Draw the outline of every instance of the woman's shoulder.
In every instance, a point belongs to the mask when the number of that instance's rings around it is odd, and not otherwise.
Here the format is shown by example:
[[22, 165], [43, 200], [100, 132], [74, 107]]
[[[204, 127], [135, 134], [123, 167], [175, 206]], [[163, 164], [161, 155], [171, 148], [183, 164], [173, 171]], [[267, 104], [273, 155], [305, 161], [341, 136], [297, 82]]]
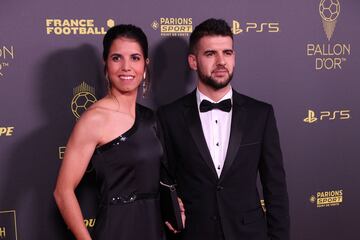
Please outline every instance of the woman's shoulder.
[[111, 114], [111, 109], [107, 107], [107, 102], [109, 102], [105, 99], [100, 99], [100, 100], [91, 105], [81, 116], [77, 124], [83, 124], [91, 126], [97, 129], [99, 127], [109, 119], [109, 114]]
[[104, 114], [104, 110], [103, 110], [100, 108], [96, 107], [92, 107], [92, 108], [87, 109], [80, 117], [77, 123], [75, 124], [78, 125], [83, 126], [90, 129], [97, 129], [102, 126], [103, 123], [106, 122], [106, 118], [107, 118], [106, 114]]
[[[85, 118], [90, 118], [90, 121], [94, 122], [97, 124], [103, 124], [108, 125], [108, 124], [116, 122], [116, 124], [120, 124], [120, 126], [123, 122], [126, 126], [126, 123], [130, 121], [130, 122], [134, 121], [134, 116], [130, 115], [129, 113], [120, 111], [118, 110], [118, 106], [116, 102], [110, 98], [103, 98], [96, 102], [88, 108], [86, 112], [85, 113]], [[142, 109], [141, 112], [145, 111], [149, 114], [148, 110]], [[151, 111], [150, 108], [149, 111]]]
[[73, 139], [77, 139], [77, 141], [93, 141], [97, 143], [101, 138], [102, 136], [104, 123], [106, 122], [106, 115], [103, 114], [99, 109], [95, 108], [89, 108], [84, 112], [83, 112], [78, 120], [75, 125], [72, 133], [72, 137]]

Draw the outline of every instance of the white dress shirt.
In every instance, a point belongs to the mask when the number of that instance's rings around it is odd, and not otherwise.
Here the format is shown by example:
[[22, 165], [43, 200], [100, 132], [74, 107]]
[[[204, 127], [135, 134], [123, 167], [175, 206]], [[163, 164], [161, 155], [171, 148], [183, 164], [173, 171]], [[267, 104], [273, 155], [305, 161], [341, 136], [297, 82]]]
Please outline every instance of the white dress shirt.
[[223, 100], [228, 99], [232, 99], [232, 87], [224, 97], [217, 102], [215, 102], [200, 92], [198, 87], [196, 93], [198, 109], [200, 117], [203, 133], [210, 153], [218, 176], [219, 178], [223, 168], [228, 146], [230, 134], [231, 123], [232, 113], [232, 108], [229, 113], [218, 109], [214, 109], [207, 112], [200, 112], [199, 108], [202, 100], [207, 100], [213, 103], [217, 103]]

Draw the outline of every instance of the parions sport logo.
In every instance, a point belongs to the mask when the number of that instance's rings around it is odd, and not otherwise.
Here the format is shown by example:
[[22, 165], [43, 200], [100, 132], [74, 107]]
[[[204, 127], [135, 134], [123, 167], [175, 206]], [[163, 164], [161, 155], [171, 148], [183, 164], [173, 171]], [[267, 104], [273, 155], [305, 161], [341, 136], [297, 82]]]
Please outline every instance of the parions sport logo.
[[109, 28], [115, 26], [115, 21], [112, 19], [107, 19], [105, 23], [101, 24], [97, 24], [94, 19], [56, 19], [50, 18], [45, 20], [46, 26], [46, 34], [49, 35], [104, 35]]
[[193, 28], [193, 22], [192, 18], [188, 17], [184, 18], [178, 17], [161, 17], [161, 18], [152, 22], [151, 25], [152, 28], [157, 31], [159, 30], [161, 36], [187, 36], [192, 32]]
[[306, 46], [306, 55], [314, 59], [314, 66], [315, 70], [341, 70], [344, 66], [348, 59], [351, 54], [351, 47], [350, 43], [332, 42], [331, 38], [332, 39], [335, 34], [335, 30], [341, 17], [340, 11], [341, 7], [339, 0], [321, 0], [318, 6], [319, 13], [322, 23], [324, 32], [324, 36], [327, 40], [327, 43], [308, 43]]
[[7, 68], [11, 65], [11, 61], [15, 58], [15, 55], [14, 46], [7, 46], [3, 45], [5, 46], [0, 46], [0, 78], [1, 78], [6, 75]]
[[317, 192], [317, 193], [310, 196], [309, 201], [314, 204], [319, 208], [324, 207], [329, 207], [340, 206], [343, 202], [343, 198], [344, 196], [342, 188], [337, 190], [334, 190]]

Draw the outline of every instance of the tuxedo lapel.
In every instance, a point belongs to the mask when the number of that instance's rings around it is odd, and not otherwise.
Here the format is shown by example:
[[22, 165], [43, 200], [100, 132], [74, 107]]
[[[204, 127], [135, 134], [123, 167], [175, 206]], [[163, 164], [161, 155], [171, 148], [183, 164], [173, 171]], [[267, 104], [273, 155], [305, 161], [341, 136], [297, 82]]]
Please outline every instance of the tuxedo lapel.
[[229, 170], [234, 161], [240, 145], [241, 143], [245, 124], [247, 116], [247, 112], [245, 107], [243, 105], [244, 101], [240, 94], [234, 91], [233, 92], [233, 105], [230, 135], [229, 143], [223, 169], [220, 176], [220, 182]]
[[192, 137], [202, 157], [202, 158], [208, 166], [214, 175], [218, 178], [208, 147], [203, 133], [202, 128], [201, 122], [197, 106], [196, 99], [196, 91], [193, 91], [187, 98], [185, 102], [185, 106], [184, 113], [185, 120], [190, 131]]

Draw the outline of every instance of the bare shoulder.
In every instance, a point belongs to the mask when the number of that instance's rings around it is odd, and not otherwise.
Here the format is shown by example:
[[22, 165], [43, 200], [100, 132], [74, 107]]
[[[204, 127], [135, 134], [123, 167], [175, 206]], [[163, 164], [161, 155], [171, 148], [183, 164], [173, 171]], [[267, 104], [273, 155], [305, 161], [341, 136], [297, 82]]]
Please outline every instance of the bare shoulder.
[[89, 107], [82, 115], [80, 119], [81, 120], [85, 122], [87, 123], [85, 124], [96, 125], [101, 124], [105, 122], [109, 119], [111, 112], [114, 107], [113, 105], [114, 105], [113, 101], [111, 101], [111, 99], [105, 97], [96, 102]]
[[92, 127], [96, 127], [96, 125], [101, 124], [105, 121], [108, 116], [107, 112], [105, 111], [106, 109], [106, 99], [101, 99], [90, 106], [81, 116], [79, 120], [79, 122], [84, 122], [84, 124], [92, 126], [93, 124], [94, 126]]
[[118, 122], [120, 117], [120, 120], [124, 119], [126, 121], [131, 117], [128, 112], [123, 112], [120, 110], [119, 112], [119, 103], [115, 101], [114, 100], [113, 98], [106, 96], [93, 104], [88, 110], [89, 111], [96, 111], [100, 114], [103, 114], [112, 118], [115, 114]]
[[135, 122], [135, 118], [128, 113], [119, 111], [117, 110], [118, 106], [111, 98], [107, 98], [105, 97], [92, 105], [82, 116], [80, 120], [79, 124], [82, 124], [81, 121], [84, 122], [85, 128], [89, 131], [93, 132], [95, 131], [97, 132], [90, 136], [97, 139], [97, 144], [100, 145], [106, 143], [130, 129]]
[[107, 97], [105, 97], [94, 103], [86, 112], [87, 114], [91, 115], [92, 118], [96, 118], [93, 120], [104, 121], [112, 121], [110, 120], [114, 118], [115, 115], [116, 121], [121, 120], [119, 121], [123, 120], [128, 121], [131, 116], [127, 113], [116, 110], [118, 107], [117, 103], [112, 99]]
[[94, 108], [95, 109], [89, 109], [83, 113], [77, 122], [74, 128], [73, 133], [73, 134], [78, 135], [95, 140], [100, 138], [102, 130], [101, 129], [103, 125], [106, 121], [106, 115], [105, 115], [100, 111], [98, 109]]
[[102, 109], [112, 108], [114, 104], [112, 100], [111, 102], [111, 99], [107, 97], [105, 97], [101, 99], [94, 103], [88, 108], [86, 112], [98, 111]]

